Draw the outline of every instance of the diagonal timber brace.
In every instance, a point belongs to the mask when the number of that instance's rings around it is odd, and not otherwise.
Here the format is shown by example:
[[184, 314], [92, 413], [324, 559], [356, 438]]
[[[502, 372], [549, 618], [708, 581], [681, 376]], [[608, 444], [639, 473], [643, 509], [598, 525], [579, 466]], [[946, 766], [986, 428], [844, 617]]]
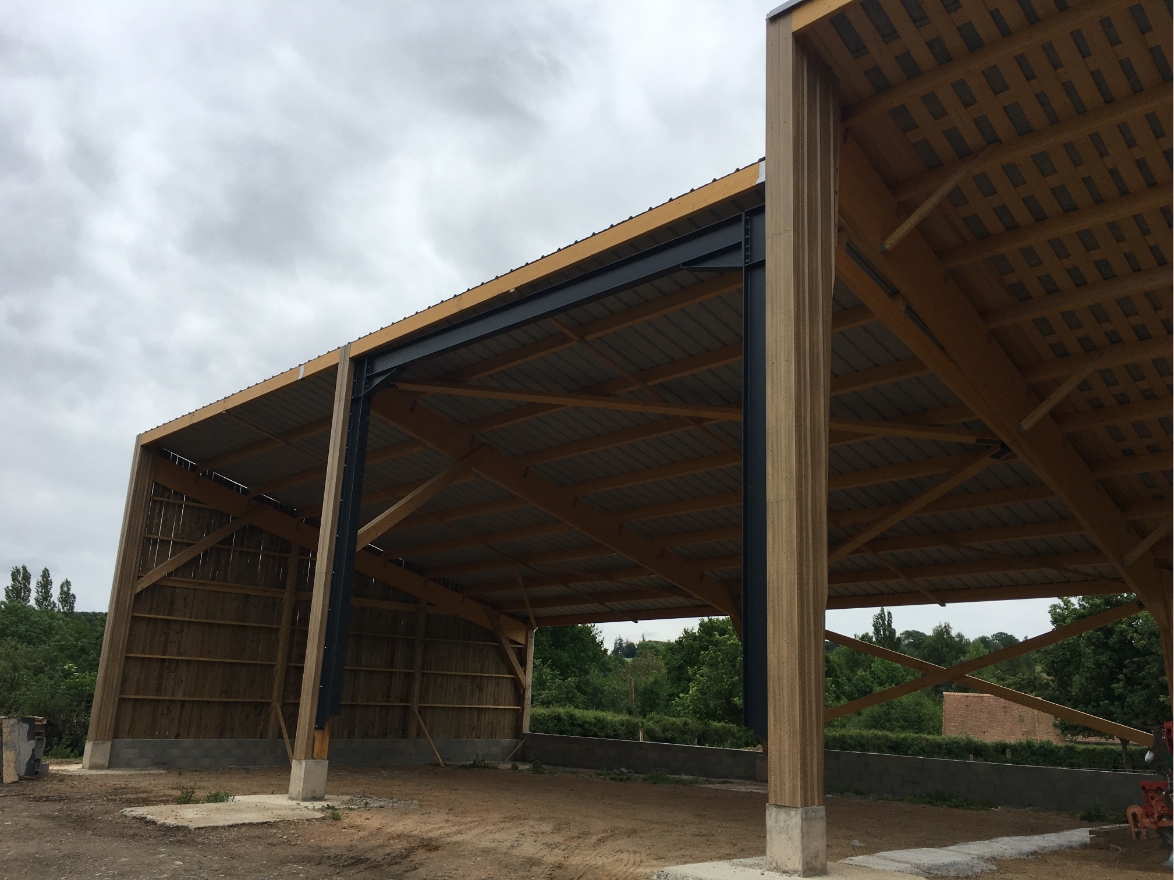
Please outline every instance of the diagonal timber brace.
[[[1101, 732], [1111, 736], [1125, 739], [1140, 745], [1151, 745], [1152, 734], [1016, 691], [984, 680], [964, 675], [952, 680], [973, 690], [992, 695]], [[928, 674], [943, 671], [943, 667], [868, 643], [826, 630], [825, 635], [828, 640], [849, 648]]]
[[[737, 603], [723, 584], [708, 576], [698, 567], [654, 544], [576, 496], [573, 487], [561, 487], [495, 449], [491, 449], [474, 467], [483, 476], [627, 558], [672, 582], [686, 592], [713, 605], [738, 620], [740, 615]], [[452, 423], [418, 403], [413, 396], [397, 390], [384, 390], [373, 399], [372, 412], [452, 458], [459, 458], [477, 440], [468, 430]]]
[[980, 315], [961, 289], [947, 275], [942, 262], [919, 231], [912, 231], [893, 255], [879, 251], [896, 211], [896, 201], [858, 146], [850, 139], [841, 150], [840, 214], [849, 241], [837, 251], [837, 275], [951, 390], [1054, 490], [1154, 616], [1161, 631], [1168, 672], [1172, 647], [1170, 577], [1158, 568], [1153, 553], [1148, 551], [1126, 565], [1123, 560], [1139, 542], [1125, 515], [1098, 484], [1092, 471], [1050, 416], [1043, 417], [1027, 434], [1017, 430], [1026, 403], [1034, 397], [1026, 379], [997, 341], [990, 338]]
[[[467, 620], [491, 632], [496, 621], [510, 639], [520, 644], [524, 643], [526, 626], [508, 615], [502, 615], [481, 603], [464, 597], [393, 563], [362, 550], [355, 554], [355, 569], [394, 588], [426, 600], [444, 611]], [[240, 516], [255, 503], [243, 495], [164, 459], [156, 461], [154, 478], [158, 483], [233, 516]], [[318, 529], [265, 505], [261, 505], [253, 521], [257, 527], [313, 551], [318, 547]]]

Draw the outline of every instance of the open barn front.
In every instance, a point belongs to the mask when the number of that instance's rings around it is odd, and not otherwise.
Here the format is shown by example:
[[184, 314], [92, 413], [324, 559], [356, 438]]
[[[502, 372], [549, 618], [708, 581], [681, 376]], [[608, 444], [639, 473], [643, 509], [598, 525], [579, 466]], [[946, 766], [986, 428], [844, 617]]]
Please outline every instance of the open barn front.
[[[527, 732], [534, 629], [574, 623], [728, 615], [744, 641], [746, 721], [767, 750], [767, 867], [804, 875], [825, 873], [823, 732], [825, 637], [914, 666], [925, 674], [902, 692], [951, 680], [994, 692], [972, 673], [1015, 652], [944, 670], [824, 630], [825, 609], [1125, 593], [1156, 620], [1170, 671], [1171, 299], [1171, 18], [1167, 4], [811, 0], [786, 4], [767, 19], [767, 154], [765, 159], [440, 304], [138, 437], [85, 762], [108, 767], [133, 750], [175, 763], [183, 749], [244, 751], [291, 764], [291, 797], [323, 797], [330, 762], [428, 761], [459, 742], [464, 755], [507, 758]], [[1149, 735], [998, 687], [1001, 696], [1136, 742]], [[1110, 614], [1043, 638], [1055, 641], [1109, 620]]]

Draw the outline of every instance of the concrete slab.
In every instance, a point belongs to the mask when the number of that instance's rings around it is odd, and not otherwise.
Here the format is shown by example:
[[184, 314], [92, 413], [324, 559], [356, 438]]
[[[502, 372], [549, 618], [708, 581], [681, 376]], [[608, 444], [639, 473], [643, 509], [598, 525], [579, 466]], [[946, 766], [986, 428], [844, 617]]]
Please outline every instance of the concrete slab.
[[[795, 876], [765, 870], [765, 857], [746, 859], [692, 864], [661, 869], [654, 876], [654, 880], [752, 880], [784, 880]], [[848, 865], [841, 862], [828, 864], [828, 872], [825, 876], [842, 880], [891, 880], [891, 874], [860, 866]]]
[[229, 802], [206, 804], [170, 804], [123, 809], [122, 814], [132, 818], [137, 818], [165, 827], [203, 828], [275, 822], [320, 819], [328, 809], [363, 810], [389, 808], [412, 808], [420, 806], [417, 801], [369, 797], [361, 794], [347, 797], [295, 801], [282, 794], [239, 795]]
[[899, 850], [852, 857], [844, 860], [843, 864], [926, 877], [964, 877], [998, 870], [994, 860], [1027, 858], [1044, 853], [1087, 846], [1089, 842], [1089, 829], [1083, 828], [1049, 834], [1008, 837], [958, 844], [948, 847]]

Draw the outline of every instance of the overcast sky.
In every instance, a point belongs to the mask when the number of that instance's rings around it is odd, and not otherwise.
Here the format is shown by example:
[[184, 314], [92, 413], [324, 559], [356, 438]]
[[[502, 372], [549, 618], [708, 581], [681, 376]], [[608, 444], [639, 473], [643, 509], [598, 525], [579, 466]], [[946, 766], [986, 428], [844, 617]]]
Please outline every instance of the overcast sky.
[[[0, 401], [4, 418], [0, 503], [0, 566], [24, 565], [72, 579], [80, 610], [106, 609], [133, 436], [758, 159], [763, 153], [763, 18], [770, 2], [359, 3], [105, 3], [0, 3]], [[1045, 601], [1000, 612], [975, 618], [975, 608], [918, 610], [921, 629], [944, 617], [972, 631], [1036, 632], [1046, 628]], [[679, 622], [607, 627], [607, 637], [675, 636]]]

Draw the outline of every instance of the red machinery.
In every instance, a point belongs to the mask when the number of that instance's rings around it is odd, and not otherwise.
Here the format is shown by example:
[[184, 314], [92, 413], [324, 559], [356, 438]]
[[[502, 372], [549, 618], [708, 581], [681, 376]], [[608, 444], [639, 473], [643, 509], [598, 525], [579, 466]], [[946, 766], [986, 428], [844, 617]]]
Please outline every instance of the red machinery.
[[1171, 765], [1170, 756], [1174, 754], [1174, 723], [1166, 721], [1163, 728], [1155, 730], [1153, 745], [1146, 756], [1147, 766], [1160, 762], [1167, 778], [1163, 781], [1142, 781], [1140, 785], [1143, 795], [1143, 805], [1131, 806], [1127, 809], [1127, 816], [1134, 838], [1149, 837], [1149, 829], [1154, 829], [1159, 836], [1169, 844], [1174, 838], [1174, 809], [1171, 796]]

